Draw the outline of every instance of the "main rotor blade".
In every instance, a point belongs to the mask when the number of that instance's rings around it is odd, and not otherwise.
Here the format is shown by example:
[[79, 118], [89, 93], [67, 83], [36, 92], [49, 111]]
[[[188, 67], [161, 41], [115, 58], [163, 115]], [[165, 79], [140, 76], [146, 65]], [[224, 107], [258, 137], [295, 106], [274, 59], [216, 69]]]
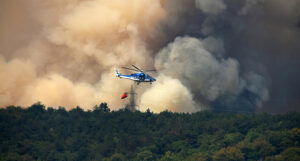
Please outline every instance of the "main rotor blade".
[[158, 72], [155, 70], [145, 70], [145, 72]]
[[125, 67], [121, 67], [128, 70], [130, 70], [139, 72], [139, 70], [129, 68]]
[[142, 70], [137, 67], [133, 65], [132, 66], [141, 72], [144, 72]]

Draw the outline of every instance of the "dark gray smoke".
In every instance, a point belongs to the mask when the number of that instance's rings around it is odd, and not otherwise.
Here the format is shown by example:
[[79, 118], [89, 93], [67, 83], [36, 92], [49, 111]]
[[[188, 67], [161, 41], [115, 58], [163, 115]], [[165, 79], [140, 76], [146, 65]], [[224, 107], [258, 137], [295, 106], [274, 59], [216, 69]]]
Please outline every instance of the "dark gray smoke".
[[[293, 110], [299, 110], [300, 90], [300, 74], [299, 70], [300, 64], [300, 11], [298, 8], [300, 5], [300, 0], [292, 0], [288, 1], [282, 0], [199, 0], [178, 1], [180, 0], [173, 1], [169, 0], [164, 2], [169, 14], [174, 16], [171, 17], [171, 22], [176, 23], [171, 25], [167, 24], [165, 25], [171, 36], [170, 41], [179, 36], [187, 36], [202, 39], [204, 48], [212, 54], [217, 60], [227, 59], [231, 59], [235, 60], [239, 66], [238, 70], [239, 76], [240, 86], [244, 86], [238, 94], [222, 94], [214, 100], [209, 103], [211, 107], [218, 108], [252, 111], [257, 110], [262, 111], [281, 112]], [[193, 91], [197, 99], [203, 99], [203, 90]], [[194, 76], [201, 82], [197, 69]], [[175, 30], [171, 26], [176, 26]], [[227, 90], [223, 86], [222, 90]], [[191, 89], [195, 89], [194, 85]]]

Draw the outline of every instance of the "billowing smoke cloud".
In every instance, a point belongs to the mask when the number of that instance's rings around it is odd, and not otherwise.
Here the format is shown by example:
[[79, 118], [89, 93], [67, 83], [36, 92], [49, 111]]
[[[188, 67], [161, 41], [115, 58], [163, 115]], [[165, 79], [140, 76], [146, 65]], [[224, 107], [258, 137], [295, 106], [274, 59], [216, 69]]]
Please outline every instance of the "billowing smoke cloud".
[[[19, 22], [31, 35], [23, 35], [21, 28], [11, 29], [9, 25], [15, 25], [17, 22], [6, 24], [2, 21], [4, 28], [9, 34], [1, 39], [3, 42], [5, 38], [12, 39], [14, 35], [16, 40], [23, 38], [25, 39], [20, 41], [20, 46], [13, 41], [5, 46], [1, 46], [2, 50], [1, 66], [1, 97], [0, 106], [15, 105], [20, 105], [27, 106], [38, 101], [42, 102], [49, 106], [64, 106], [68, 108], [74, 107], [78, 105], [84, 108], [91, 108], [96, 104], [102, 102], [108, 102], [112, 108], [120, 108], [124, 105], [119, 99], [119, 94], [127, 90], [130, 85], [130, 81], [120, 81], [116, 79], [113, 73], [113, 69], [120, 66], [124, 66], [132, 64], [138, 64], [142, 67], [151, 67], [153, 64], [153, 59], [150, 51], [146, 47], [145, 41], [150, 40], [160, 35], [160, 31], [156, 29], [165, 16], [165, 12], [161, 6], [159, 1], [142, 1], [138, 0], [124, 1], [117, 0], [109, 1], [103, 0], [79, 1], [75, 0], [59, 1], [46, 1], [33, 0], [25, 2], [23, 9], [20, 4], [13, 1], [6, 1], [3, 8], [7, 7], [5, 19], [11, 18], [9, 16], [21, 17], [30, 21]], [[36, 27], [32, 30], [26, 26]]]
[[184, 86], [178, 79], [171, 78], [164, 75], [157, 76], [158, 82], [156, 83], [143, 94], [141, 100], [141, 110], [145, 110], [144, 111], [148, 108], [155, 112], [159, 112], [161, 111], [168, 110], [180, 112], [193, 112], [197, 111], [196, 108], [197, 108], [195, 103], [193, 100], [193, 96], [189, 89]]
[[151, 85], [141, 85], [137, 87], [141, 111], [149, 108], [156, 112], [168, 109], [173, 111], [184, 112], [194, 112], [206, 108], [240, 110], [253, 111], [258, 107], [274, 111], [271, 107], [278, 111], [286, 104], [296, 103], [300, 96], [298, 83], [300, 79], [297, 69], [300, 65], [299, 61], [300, 21], [300, 11], [294, 6], [300, 6], [299, 1], [295, 0], [286, 1], [282, 0], [184, 0], [126, 0], [53, 0], [49, 1], [35, 0], [4, 0], [0, 7], [0, 81], [0, 107], [11, 105], [18, 105], [27, 106], [39, 101], [49, 106], [64, 106], [69, 109], [78, 106], [87, 109], [101, 102], [107, 102], [112, 109], [118, 109], [124, 106], [124, 102], [119, 99], [120, 93], [128, 90], [132, 82], [118, 79], [114, 76], [114, 69], [123, 66], [137, 65], [143, 68], [156, 68], [158, 72], [156, 76], [158, 81]]
[[[258, 74], [252, 73], [247, 74], [245, 79], [239, 75], [239, 63], [234, 59], [230, 58], [226, 59], [222, 58], [218, 59], [211, 54], [208, 50], [214, 51], [218, 51], [221, 46], [220, 43], [211, 43], [219, 45], [213, 45], [207, 46], [207, 42], [216, 41], [218, 40], [210, 37], [204, 40], [188, 37], [178, 37], [165, 48], [160, 51], [156, 57], [155, 62], [155, 67], [165, 75], [180, 80], [183, 84], [193, 95], [196, 102], [214, 102], [218, 98], [225, 95], [230, 95], [234, 97], [238, 97], [246, 90], [256, 96], [255, 100], [249, 100], [247, 101], [256, 104], [252, 106], [252, 108], [260, 104], [262, 100], [268, 100], [268, 91], [264, 82], [264, 78]], [[142, 102], [153, 102], [158, 102], [157, 99], [164, 95], [162, 91], [156, 90], [157, 86], [154, 86], [153, 93], [155, 97], [144, 97], [142, 98]], [[186, 100], [180, 107], [185, 110], [190, 109], [189, 100]], [[193, 107], [196, 109], [201, 110], [202, 104], [199, 104]], [[231, 107], [232, 103], [221, 102], [222, 104]], [[170, 92], [169, 97], [176, 95], [175, 92]], [[175, 84], [173, 88], [176, 88]], [[169, 92], [171, 90], [165, 90]]]
[[217, 60], [212, 54], [205, 50], [201, 41], [195, 38], [185, 37], [183, 38], [177, 37], [174, 42], [170, 44], [164, 49], [156, 56], [156, 68], [166, 74], [183, 81], [184, 84], [195, 93], [199, 92], [202, 95], [207, 99], [212, 101], [221, 95], [225, 94], [227, 92], [232, 93], [236, 93], [239, 89], [239, 81], [238, 64], [235, 60], [231, 59], [224, 60], [226, 59]]

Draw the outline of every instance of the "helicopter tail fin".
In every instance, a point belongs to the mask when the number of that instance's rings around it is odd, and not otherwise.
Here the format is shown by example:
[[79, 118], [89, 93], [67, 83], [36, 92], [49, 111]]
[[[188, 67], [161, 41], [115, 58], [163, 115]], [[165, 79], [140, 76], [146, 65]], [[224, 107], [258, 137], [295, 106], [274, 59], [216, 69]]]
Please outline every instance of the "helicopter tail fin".
[[117, 77], [120, 77], [121, 74], [117, 71], [119, 70], [115, 70], [115, 73]]

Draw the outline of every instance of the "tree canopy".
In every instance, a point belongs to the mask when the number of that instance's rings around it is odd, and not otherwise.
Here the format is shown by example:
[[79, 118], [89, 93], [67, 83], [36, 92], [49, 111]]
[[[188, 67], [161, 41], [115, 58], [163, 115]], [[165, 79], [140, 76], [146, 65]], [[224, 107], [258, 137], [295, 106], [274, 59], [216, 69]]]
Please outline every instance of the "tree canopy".
[[62, 107], [56, 108], [46, 107], [39, 102], [27, 108], [23, 108], [15, 106], [10, 106], [0, 110], [0, 161], [100, 161], [150, 161], [154, 160], [161, 161], [240, 161], [246, 160], [253, 161], [261, 160], [276, 161], [282, 161], [286, 160], [293, 161], [300, 160], [300, 113], [295, 112], [278, 115], [273, 115], [264, 113], [254, 114], [204, 111], [190, 114], [165, 111], [158, 114], [152, 113], [149, 109], [145, 112], [136, 111], [134, 112], [124, 109], [117, 111], [111, 111], [106, 103], [95, 106], [92, 111], [84, 111], [79, 106], [69, 111]]

